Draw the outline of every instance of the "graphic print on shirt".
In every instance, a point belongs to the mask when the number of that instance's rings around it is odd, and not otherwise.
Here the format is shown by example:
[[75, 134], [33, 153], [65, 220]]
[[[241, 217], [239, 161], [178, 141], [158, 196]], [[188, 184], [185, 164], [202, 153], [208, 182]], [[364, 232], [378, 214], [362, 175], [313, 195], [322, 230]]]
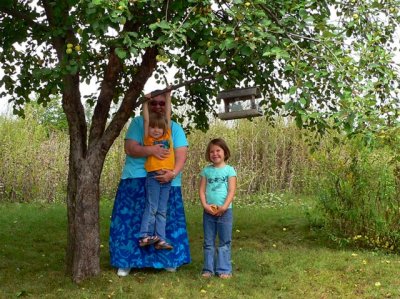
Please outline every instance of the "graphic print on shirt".
[[170, 149], [170, 141], [168, 140], [155, 140], [153, 144], [155, 145], [162, 144], [164, 149]]
[[225, 187], [228, 181], [228, 176], [224, 176], [226, 177], [221, 177], [209, 178], [207, 179], [207, 183], [209, 184], [212, 191], [215, 191], [220, 190]]

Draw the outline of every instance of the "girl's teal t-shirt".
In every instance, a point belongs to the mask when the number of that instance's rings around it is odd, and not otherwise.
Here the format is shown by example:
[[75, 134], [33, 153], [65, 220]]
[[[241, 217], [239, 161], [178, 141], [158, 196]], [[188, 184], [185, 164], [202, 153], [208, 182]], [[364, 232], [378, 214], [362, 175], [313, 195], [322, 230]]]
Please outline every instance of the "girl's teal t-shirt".
[[[209, 165], [204, 168], [201, 173], [201, 177], [205, 177], [206, 181], [206, 200], [208, 204], [214, 204], [219, 206], [223, 205], [226, 199], [228, 192], [228, 182], [230, 177], [236, 177], [237, 175], [235, 169], [229, 165], [225, 165], [224, 167], [218, 168], [214, 167], [213, 165]], [[232, 204], [228, 207], [231, 208]]]

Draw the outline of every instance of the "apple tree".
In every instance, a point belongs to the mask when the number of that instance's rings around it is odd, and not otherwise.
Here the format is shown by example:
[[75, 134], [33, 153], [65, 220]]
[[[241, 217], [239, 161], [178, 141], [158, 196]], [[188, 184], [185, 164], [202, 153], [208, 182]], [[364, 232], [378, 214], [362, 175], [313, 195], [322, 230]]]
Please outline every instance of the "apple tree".
[[[76, 283], [100, 273], [99, 204], [99, 181], [107, 152], [140, 102], [144, 86], [153, 74], [163, 84], [168, 70], [176, 70], [173, 83], [175, 105], [189, 104], [185, 116], [191, 126], [207, 130], [207, 112], [215, 110], [215, 96], [220, 90], [234, 87], [255, 85], [259, 86], [264, 96], [263, 106], [268, 119], [277, 113], [294, 116], [298, 125], [321, 132], [332, 126], [350, 133], [369, 125], [368, 117], [376, 113], [394, 113], [398, 107], [398, 67], [392, 57], [396, 46], [393, 40], [399, 19], [399, 0], [345, 0], [339, 1], [323, 0], [273, 1], [253, 0], [38, 0], [2, 0], [0, 6], [0, 34], [1, 96], [12, 102], [15, 114], [23, 115], [24, 104], [37, 95], [44, 106], [54, 97], [61, 96], [63, 110], [67, 118], [70, 142], [67, 200], [68, 222], [66, 261], [68, 272]], [[99, 90], [84, 97], [81, 90], [91, 82], [96, 82]], [[90, 122], [85, 117], [85, 106], [88, 102], [94, 108]], [[119, 103], [116, 113], [110, 112], [111, 103]]]

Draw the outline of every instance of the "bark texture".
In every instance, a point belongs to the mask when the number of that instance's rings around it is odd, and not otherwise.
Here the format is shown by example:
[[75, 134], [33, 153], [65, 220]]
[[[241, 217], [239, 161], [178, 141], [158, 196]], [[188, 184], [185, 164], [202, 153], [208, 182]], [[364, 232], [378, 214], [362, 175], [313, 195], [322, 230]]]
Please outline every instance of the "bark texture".
[[87, 277], [98, 275], [100, 272], [100, 237], [99, 214], [99, 174], [93, 173], [92, 169], [97, 167], [93, 167], [86, 161], [82, 161], [82, 166], [77, 171], [70, 168], [67, 205], [68, 215], [68, 223], [67, 264], [67, 271], [72, 277], [73, 281], [79, 283]]

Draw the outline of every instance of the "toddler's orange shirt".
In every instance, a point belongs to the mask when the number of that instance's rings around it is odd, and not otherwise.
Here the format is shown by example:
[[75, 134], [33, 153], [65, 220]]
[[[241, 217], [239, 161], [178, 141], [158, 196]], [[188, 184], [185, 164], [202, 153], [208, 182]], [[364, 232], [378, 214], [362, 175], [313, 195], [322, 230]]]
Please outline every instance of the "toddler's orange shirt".
[[164, 148], [169, 149], [170, 153], [167, 158], [163, 159], [164, 160], [159, 159], [154, 156], [148, 156], [145, 163], [145, 168], [147, 172], [157, 171], [164, 169], [169, 170], [173, 170], [175, 165], [175, 160], [174, 153], [173, 144], [171, 136], [171, 129], [169, 128], [165, 134], [159, 138], [155, 138], [148, 136], [144, 138], [144, 145], [147, 146], [162, 144]]

